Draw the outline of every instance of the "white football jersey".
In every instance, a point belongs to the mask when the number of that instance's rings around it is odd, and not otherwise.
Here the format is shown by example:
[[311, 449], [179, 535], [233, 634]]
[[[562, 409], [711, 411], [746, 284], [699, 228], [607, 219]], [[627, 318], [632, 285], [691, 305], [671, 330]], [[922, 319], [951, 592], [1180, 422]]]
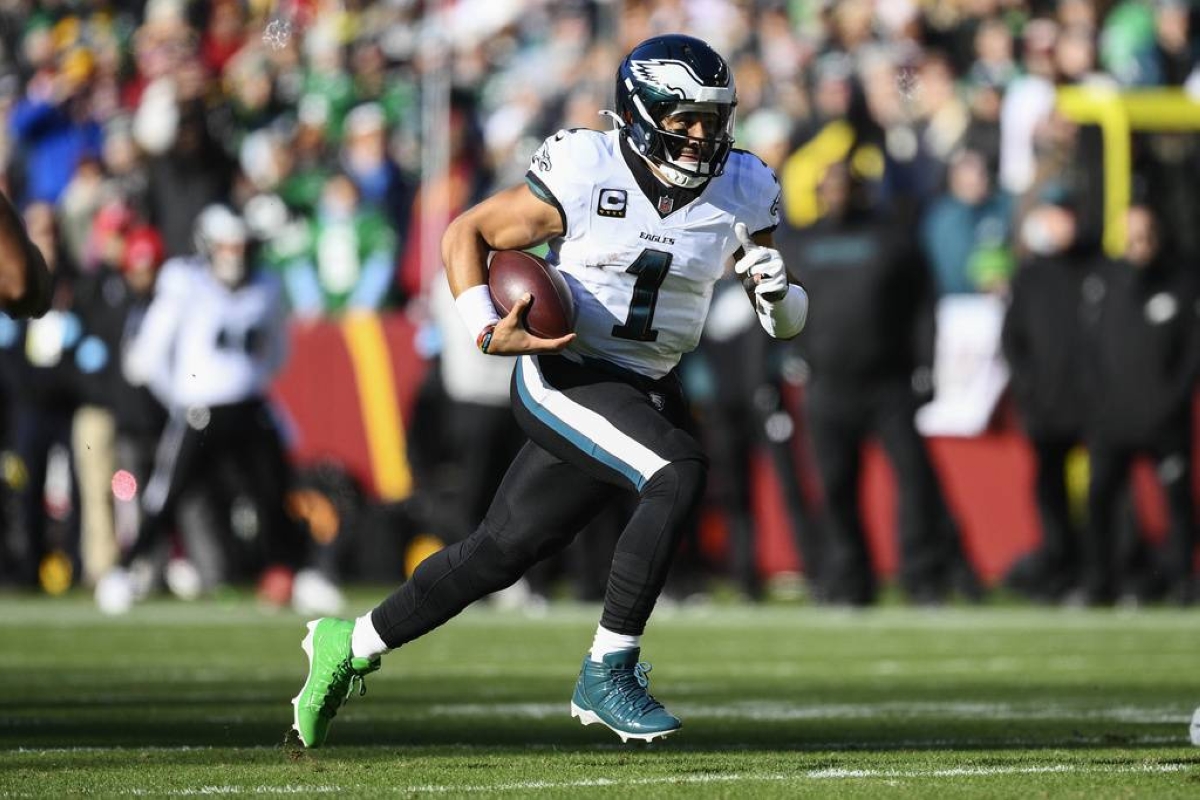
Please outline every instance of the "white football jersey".
[[129, 342], [123, 365], [127, 376], [134, 384], [148, 384], [163, 404], [172, 407], [219, 406], [263, 397], [286, 356], [285, 308], [281, 286], [276, 276], [259, 271], [245, 284], [232, 290], [217, 279], [202, 259], [191, 257], [170, 259], [163, 267], [156, 283], [154, 298], [134, 339]]
[[644, 193], [621, 152], [620, 132], [579, 129], [559, 132], [545, 141], [533, 156], [527, 179], [535, 193], [552, 195], [563, 215], [565, 234], [550, 242], [549, 261], [557, 266], [572, 289], [577, 315], [574, 341], [565, 354], [602, 359], [653, 378], [667, 374], [699, 342], [715, 284], [730, 256], [741, 247], [733, 226], [742, 221], [752, 233], [772, 229], [778, 224], [780, 188], [772, 170], [753, 154], [735, 149], [729, 156], [723, 174], [711, 180], [689, 204], [661, 209]]

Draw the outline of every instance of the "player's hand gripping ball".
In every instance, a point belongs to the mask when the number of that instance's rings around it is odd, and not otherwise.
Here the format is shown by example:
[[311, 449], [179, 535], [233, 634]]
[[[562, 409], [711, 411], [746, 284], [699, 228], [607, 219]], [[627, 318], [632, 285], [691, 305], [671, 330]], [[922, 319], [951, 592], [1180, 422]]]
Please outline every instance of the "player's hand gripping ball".
[[522, 251], [495, 251], [490, 261], [488, 283], [493, 303], [500, 314], [506, 316], [520, 297], [527, 293], [534, 298], [524, 317], [524, 326], [533, 335], [549, 339], [555, 339], [571, 333], [574, 327], [575, 311], [572, 295], [566, 281], [557, 269], [538, 256]]

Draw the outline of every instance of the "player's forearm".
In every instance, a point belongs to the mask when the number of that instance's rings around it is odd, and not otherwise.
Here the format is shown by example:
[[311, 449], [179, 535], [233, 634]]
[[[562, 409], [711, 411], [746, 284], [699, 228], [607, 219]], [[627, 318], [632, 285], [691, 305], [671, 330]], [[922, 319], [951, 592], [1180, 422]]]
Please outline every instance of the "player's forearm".
[[478, 227], [472, 224], [472, 215], [468, 213], [451, 222], [442, 240], [442, 256], [450, 288], [455, 300], [456, 307], [469, 335], [478, 343], [494, 328], [500, 317], [493, 304], [487, 284], [487, 256], [490, 249]]
[[755, 308], [762, 326], [772, 337], [779, 339], [792, 339], [801, 332], [806, 322], [809, 302], [806, 291], [798, 284], [790, 284], [784, 297], [776, 302], [770, 302], [760, 298], [755, 302]]
[[0, 310], [17, 317], [37, 317], [45, 313], [49, 306], [51, 297], [52, 279], [43, 255], [29, 239], [17, 212], [7, 198], [0, 194]]
[[452, 221], [442, 239], [442, 255], [451, 290], [456, 299], [468, 288], [487, 284], [487, 256], [491, 250], [522, 250], [547, 241], [563, 232], [559, 213], [554, 207], [533, 195], [524, 183], [493, 195]]
[[469, 288], [485, 284], [487, 280], [487, 256], [490, 249], [477, 225], [473, 224], [473, 216], [469, 213], [456, 218], [448, 227], [443, 237], [441, 249], [443, 262], [452, 294], [456, 298]]
[[0, 234], [0, 305], [6, 312], [18, 305], [25, 299], [30, 282], [26, 255], [23, 248], [14, 247], [8, 230], [3, 230]]

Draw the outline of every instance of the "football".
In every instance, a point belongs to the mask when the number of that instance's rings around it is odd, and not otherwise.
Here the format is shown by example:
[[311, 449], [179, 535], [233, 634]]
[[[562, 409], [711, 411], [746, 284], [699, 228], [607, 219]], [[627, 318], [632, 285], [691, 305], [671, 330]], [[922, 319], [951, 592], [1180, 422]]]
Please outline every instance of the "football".
[[573, 299], [567, 283], [557, 269], [538, 256], [522, 251], [494, 251], [489, 265], [489, 289], [495, 307], [501, 315], [507, 315], [516, 300], [527, 292], [534, 298], [525, 316], [524, 325], [530, 333], [543, 338], [558, 338], [571, 332], [574, 327], [575, 313]]

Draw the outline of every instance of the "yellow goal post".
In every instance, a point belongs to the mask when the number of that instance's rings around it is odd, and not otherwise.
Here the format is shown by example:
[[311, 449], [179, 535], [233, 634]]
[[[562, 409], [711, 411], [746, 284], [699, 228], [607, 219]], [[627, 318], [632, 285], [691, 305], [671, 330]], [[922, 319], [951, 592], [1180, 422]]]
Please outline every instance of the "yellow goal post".
[[1094, 124], [1100, 127], [1103, 147], [1104, 189], [1104, 220], [1103, 247], [1108, 256], [1117, 257], [1123, 253], [1125, 241], [1125, 214], [1130, 204], [1132, 175], [1132, 136], [1134, 132], [1200, 132], [1200, 103], [1180, 89], [1168, 88], [1123, 91], [1114, 87], [1098, 86], [1064, 86], [1057, 89], [1056, 108], [1065, 118], [1079, 124]]

